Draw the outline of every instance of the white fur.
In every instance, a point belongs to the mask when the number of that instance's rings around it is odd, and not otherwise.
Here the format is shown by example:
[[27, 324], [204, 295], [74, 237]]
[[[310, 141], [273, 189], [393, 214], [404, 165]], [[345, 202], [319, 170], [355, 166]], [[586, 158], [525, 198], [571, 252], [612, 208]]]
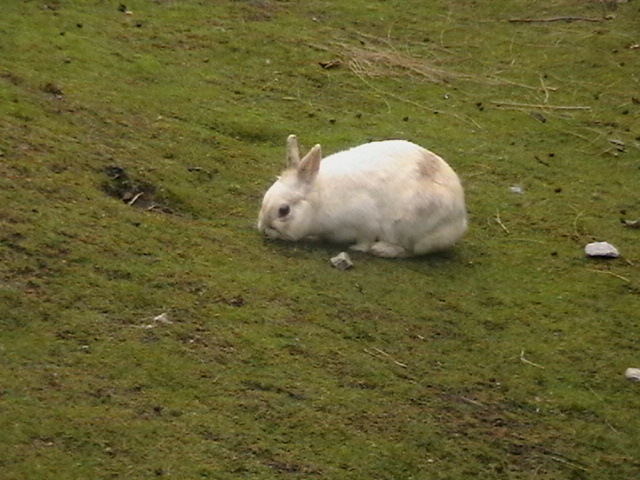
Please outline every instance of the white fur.
[[334, 242], [351, 244], [352, 249], [384, 257], [403, 257], [428, 253], [449, 248], [463, 236], [468, 225], [463, 190], [457, 175], [443, 159], [422, 147], [406, 141], [396, 140], [368, 143], [321, 159], [320, 145], [316, 145], [301, 161], [295, 136], [291, 135], [287, 143], [287, 155], [289, 166], [265, 194], [258, 220], [258, 229], [270, 238], [296, 241], [301, 239], [316, 238]]

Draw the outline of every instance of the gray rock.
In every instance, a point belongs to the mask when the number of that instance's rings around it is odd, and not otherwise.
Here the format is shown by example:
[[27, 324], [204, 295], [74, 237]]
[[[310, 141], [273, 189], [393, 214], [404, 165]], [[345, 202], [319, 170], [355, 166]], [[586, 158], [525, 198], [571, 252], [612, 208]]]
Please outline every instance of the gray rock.
[[349, 256], [346, 252], [342, 252], [329, 260], [332, 266], [340, 270], [346, 270], [351, 268], [354, 266]]
[[619, 252], [616, 247], [607, 242], [595, 242], [585, 245], [585, 254], [590, 257], [599, 257], [616, 258], [620, 256]]

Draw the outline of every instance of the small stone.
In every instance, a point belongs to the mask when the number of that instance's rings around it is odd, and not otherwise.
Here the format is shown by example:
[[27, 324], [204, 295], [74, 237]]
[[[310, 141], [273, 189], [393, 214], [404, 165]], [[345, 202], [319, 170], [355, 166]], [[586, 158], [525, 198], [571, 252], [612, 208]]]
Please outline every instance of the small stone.
[[627, 368], [625, 372], [625, 377], [630, 380], [636, 381], [640, 381], [640, 368]]
[[63, 97], [64, 93], [60, 87], [57, 84], [50, 82], [45, 85], [44, 84], [43, 90], [44, 92], [52, 95], [59, 98]]
[[613, 144], [619, 151], [624, 151], [626, 147], [626, 144], [622, 141], [615, 139], [609, 139], [609, 142]]
[[351, 268], [354, 266], [349, 256], [346, 252], [342, 252], [329, 260], [332, 266], [340, 270], [346, 270]]
[[[624, 225], [630, 228], [640, 229], [640, 220], [623, 220], [625, 219], [621, 220]], [[1, 153], [0, 151], [0, 155], [1, 157]]]
[[508, 188], [513, 193], [520, 195], [524, 194], [524, 188], [520, 185], [515, 185]]
[[153, 320], [155, 323], [172, 324], [173, 322], [169, 319], [169, 315], [165, 312], [155, 317], [154, 316]]
[[616, 247], [607, 242], [595, 242], [585, 245], [585, 254], [590, 257], [597, 257], [616, 258], [620, 256], [619, 252]]

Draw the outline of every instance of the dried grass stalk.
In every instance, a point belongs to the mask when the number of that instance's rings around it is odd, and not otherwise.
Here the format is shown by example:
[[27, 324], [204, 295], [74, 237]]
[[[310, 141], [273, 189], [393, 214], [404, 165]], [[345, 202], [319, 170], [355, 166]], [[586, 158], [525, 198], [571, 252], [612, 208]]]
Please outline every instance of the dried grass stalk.
[[381, 48], [373, 49], [354, 47], [348, 47], [346, 51], [348, 59], [347, 63], [350, 69], [359, 76], [371, 78], [388, 77], [395, 77], [409, 75], [414, 75], [422, 77], [431, 83], [448, 83], [454, 79], [469, 78], [469, 76], [438, 68], [426, 59], [417, 58], [392, 50], [386, 50]]

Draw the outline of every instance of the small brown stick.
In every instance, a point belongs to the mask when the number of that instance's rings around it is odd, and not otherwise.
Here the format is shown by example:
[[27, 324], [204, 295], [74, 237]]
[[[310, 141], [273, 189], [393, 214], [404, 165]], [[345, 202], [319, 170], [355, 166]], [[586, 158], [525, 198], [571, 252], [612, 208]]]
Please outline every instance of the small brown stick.
[[578, 239], [582, 236], [581, 235], [578, 230], [578, 222], [580, 218], [584, 215], [584, 212], [580, 211], [580, 213], [579, 211], [573, 221], [574, 233], [574, 237]]
[[483, 409], [485, 405], [478, 401], [464, 396], [459, 396], [458, 398], [464, 402], [480, 407], [483, 407]]
[[500, 217], [499, 211], [497, 211], [495, 216], [495, 220], [498, 225], [508, 234], [510, 233], [507, 227], [505, 226]]
[[550, 166], [549, 162], [547, 162], [541, 159], [538, 155], [534, 155], [535, 160], [537, 161], [541, 164], [547, 167], [551, 167]]
[[532, 445], [532, 448], [547, 456], [551, 459], [562, 463], [577, 469], [584, 471], [589, 471], [585, 464], [577, 460], [575, 460], [562, 453], [551, 450], [544, 447], [540, 445]]
[[587, 269], [588, 271], [593, 272], [607, 274], [614, 277], [624, 281], [628, 283], [630, 283], [630, 279], [627, 278], [621, 275], [619, 275], [609, 271], [600, 270], [596, 269]]
[[409, 367], [405, 364], [396, 360], [390, 355], [382, 350], [378, 348], [374, 348], [374, 350], [385, 356], [391, 360], [395, 364], [404, 368], [405, 368]]
[[[605, 399], [595, 391], [592, 387], [588, 386], [588, 390], [601, 402], [605, 402]], [[619, 434], [619, 430], [614, 427], [611, 423], [605, 420], [604, 423], [613, 431]]]
[[492, 101], [491, 103], [495, 105], [500, 107], [515, 108], [525, 108], [540, 109], [563, 110], [589, 110], [592, 108], [589, 106], [565, 106], [559, 105], [537, 104], [511, 103], [513, 102], [502, 102]]
[[545, 369], [545, 367], [530, 361], [524, 357], [525, 351], [523, 350], [521, 350], [520, 357], [521, 362], [541, 369]]
[[552, 452], [548, 451], [543, 451], [549, 458], [553, 460], [567, 465], [573, 468], [578, 469], [585, 472], [589, 471], [589, 469], [577, 463], [573, 460], [564, 458]]
[[546, 244], [547, 242], [541, 240], [537, 240], [528, 238], [511, 238], [510, 240], [514, 242], [523, 242], [541, 244]]
[[519, 19], [509, 19], [508, 21], [511, 23], [537, 23], [558, 22], [562, 21], [569, 22], [578, 21], [597, 22], [601, 22], [605, 19], [599, 18], [580, 17], [566, 16], [560, 17], [555, 17], [543, 19], [531, 19], [527, 18]]
[[374, 347], [374, 349], [373, 347], [374, 352], [364, 349], [364, 351], [370, 355], [376, 357], [380, 358], [378, 357], [381, 355], [388, 358], [394, 363], [399, 366], [403, 368], [408, 368], [408, 365], [405, 364], [396, 360], [390, 355], [382, 350]]
[[139, 198], [140, 197], [145, 193], [143, 192], [138, 192], [128, 203], [129, 206], [135, 205], [134, 204]]
[[554, 91], [557, 89], [549, 87], [546, 85], [542, 76], [540, 76], [540, 80], [542, 91], [543, 91], [545, 96], [544, 100], [544, 104], [546, 105], [549, 99], [550, 95], [549, 91]]

